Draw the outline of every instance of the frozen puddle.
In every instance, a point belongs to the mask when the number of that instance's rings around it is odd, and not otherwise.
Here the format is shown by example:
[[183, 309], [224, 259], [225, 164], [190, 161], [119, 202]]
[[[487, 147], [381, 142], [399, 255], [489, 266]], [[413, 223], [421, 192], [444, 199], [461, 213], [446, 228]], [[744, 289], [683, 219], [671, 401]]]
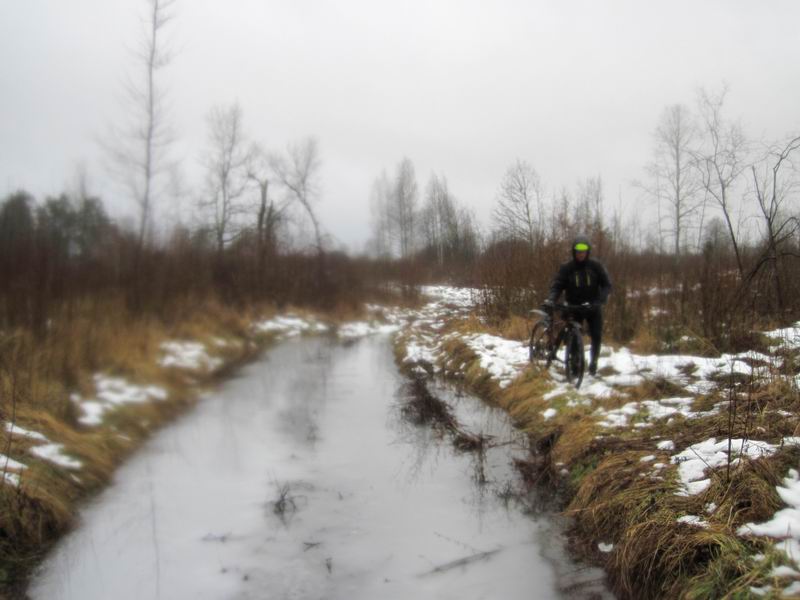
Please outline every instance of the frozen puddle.
[[[386, 336], [346, 347], [321, 340], [297, 340], [284, 343], [199, 404], [191, 414], [158, 434], [118, 472], [114, 483], [83, 512], [81, 527], [59, 544], [28, 589], [33, 599], [177, 599], [278, 598], [282, 599], [535, 598], [575, 597], [574, 582], [565, 582], [561, 574], [580, 569], [555, 552], [547, 519], [534, 520], [495, 492], [516, 477], [509, 464], [514, 444], [506, 444], [487, 453], [485, 467], [489, 484], [475, 484], [475, 455], [454, 452], [449, 440], [427, 427], [416, 427], [401, 419], [396, 392], [403, 382], [395, 368]], [[497, 440], [514, 435], [503, 418], [469, 398], [459, 400], [458, 415], [473, 432], [485, 422]]]

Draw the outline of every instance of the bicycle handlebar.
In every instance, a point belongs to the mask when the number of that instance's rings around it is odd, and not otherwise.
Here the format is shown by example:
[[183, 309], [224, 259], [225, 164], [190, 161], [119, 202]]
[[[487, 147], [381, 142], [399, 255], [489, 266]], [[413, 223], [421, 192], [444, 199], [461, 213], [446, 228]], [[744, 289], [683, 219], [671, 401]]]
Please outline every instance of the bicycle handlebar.
[[543, 316], [551, 317], [555, 312], [559, 312], [563, 315], [567, 315], [572, 316], [576, 314], [586, 313], [591, 310], [594, 310], [595, 306], [588, 302], [581, 304], [568, 304], [565, 302], [560, 302], [553, 304], [542, 304], [542, 310], [536, 312]]
[[574, 312], [578, 312], [591, 310], [595, 307], [590, 303], [585, 303], [580, 305], [564, 303], [557, 303], [549, 304], [546, 303], [542, 305], [544, 313], [551, 314], [556, 311], [567, 312], [571, 313]]

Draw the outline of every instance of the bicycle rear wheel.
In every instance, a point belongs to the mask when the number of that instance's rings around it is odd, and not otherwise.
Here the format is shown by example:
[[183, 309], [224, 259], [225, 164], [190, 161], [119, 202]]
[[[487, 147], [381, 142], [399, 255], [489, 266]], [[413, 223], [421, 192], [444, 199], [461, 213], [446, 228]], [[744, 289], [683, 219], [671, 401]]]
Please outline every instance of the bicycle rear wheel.
[[528, 346], [529, 352], [529, 362], [533, 363], [535, 361], [539, 362], [546, 361], [549, 367], [547, 341], [549, 336], [546, 325], [544, 321], [539, 321], [533, 326]]
[[568, 382], [579, 388], [583, 379], [585, 367], [584, 345], [581, 333], [572, 328], [567, 335], [565, 342], [565, 354], [564, 361], [566, 377]]

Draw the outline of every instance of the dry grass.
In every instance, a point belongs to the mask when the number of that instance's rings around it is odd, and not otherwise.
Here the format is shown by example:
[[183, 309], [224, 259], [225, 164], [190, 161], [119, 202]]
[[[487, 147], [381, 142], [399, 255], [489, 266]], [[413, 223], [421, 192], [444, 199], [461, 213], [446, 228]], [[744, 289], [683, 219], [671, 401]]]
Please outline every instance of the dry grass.
[[481, 368], [479, 358], [473, 350], [457, 338], [452, 338], [443, 344], [444, 353], [446, 358], [442, 359], [439, 366], [444, 374], [456, 377], [471, 389], [475, 391], [488, 401], [496, 401], [499, 395], [500, 389], [487, 372]]
[[[650, 512], [660, 508], [658, 499], [673, 488], [670, 483], [649, 477], [650, 464], [641, 462], [642, 453], [635, 451], [622, 451], [600, 459], [596, 467], [583, 477], [575, 495], [565, 512], [575, 518], [576, 525], [587, 538], [600, 541], [614, 541], [627, 529], [630, 524], [638, 522]], [[581, 463], [570, 463], [573, 469]]]
[[543, 398], [544, 394], [550, 389], [551, 385], [542, 375], [541, 371], [533, 367], [528, 367], [522, 375], [504, 390], [502, 397], [498, 400], [498, 404], [508, 411], [516, 423], [529, 433], [539, 429], [541, 425], [542, 418], [541, 413], [548, 405]]
[[457, 332], [463, 335], [482, 333], [492, 333], [496, 335], [497, 331], [484, 323], [476, 314], [472, 313], [464, 318], [454, 319], [447, 322], [443, 331], [447, 333], [452, 332]]
[[503, 338], [524, 341], [528, 340], [532, 326], [531, 321], [516, 315], [514, 315], [503, 321], [498, 327], [498, 334]]
[[743, 462], [731, 469], [730, 479], [726, 481], [723, 470], [719, 477], [712, 478], [712, 485], [705, 495], [713, 499], [717, 507], [712, 516], [713, 521], [721, 523], [731, 530], [735, 530], [746, 523], [766, 521], [783, 505], [776, 491], [776, 486], [780, 484], [786, 471], [791, 463], [787, 459], [792, 453], [786, 453], [782, 456]]
[[[718, 582], [722, 589], [726, 589], [731, 576], [737, 577], [744, 573], [748, 551], [745, 545], [735, 536], [712, 527], [707, 529], [676, 522], [675, 515], [671, 510], [654, 512], [645, 519], [626, 529], [610, 559], [610, 572], [615, 590], [625, 598], [679, 598], [688, 596], [693, 578], [696, 586], [700, 578], [709, 578], [708, 566], [722, 557], [734, 568], [735, 573], [725, 573], [725, 579]], [[720, 597], [715, 594], [703, 597]]]

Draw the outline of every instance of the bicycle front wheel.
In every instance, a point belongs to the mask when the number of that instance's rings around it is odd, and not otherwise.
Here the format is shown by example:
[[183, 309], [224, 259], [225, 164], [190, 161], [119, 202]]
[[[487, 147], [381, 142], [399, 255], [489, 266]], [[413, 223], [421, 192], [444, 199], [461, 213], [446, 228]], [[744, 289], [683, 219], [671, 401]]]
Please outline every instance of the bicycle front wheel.
[[568, 334], [565, 343], [565, 354], [564, 361], [566, 377], [568, 382], [579, 388], [583, 379], [585, 367], [584, 345], [582, 336], [579, 331], [572, 329]]
[[539, 321], [533, 326], [528, 346], [529, 352], [529, 362], [542, 361], [546, 361], [548, 353], [547, 344], [548, 333], [546, 325], [543, 321]]

